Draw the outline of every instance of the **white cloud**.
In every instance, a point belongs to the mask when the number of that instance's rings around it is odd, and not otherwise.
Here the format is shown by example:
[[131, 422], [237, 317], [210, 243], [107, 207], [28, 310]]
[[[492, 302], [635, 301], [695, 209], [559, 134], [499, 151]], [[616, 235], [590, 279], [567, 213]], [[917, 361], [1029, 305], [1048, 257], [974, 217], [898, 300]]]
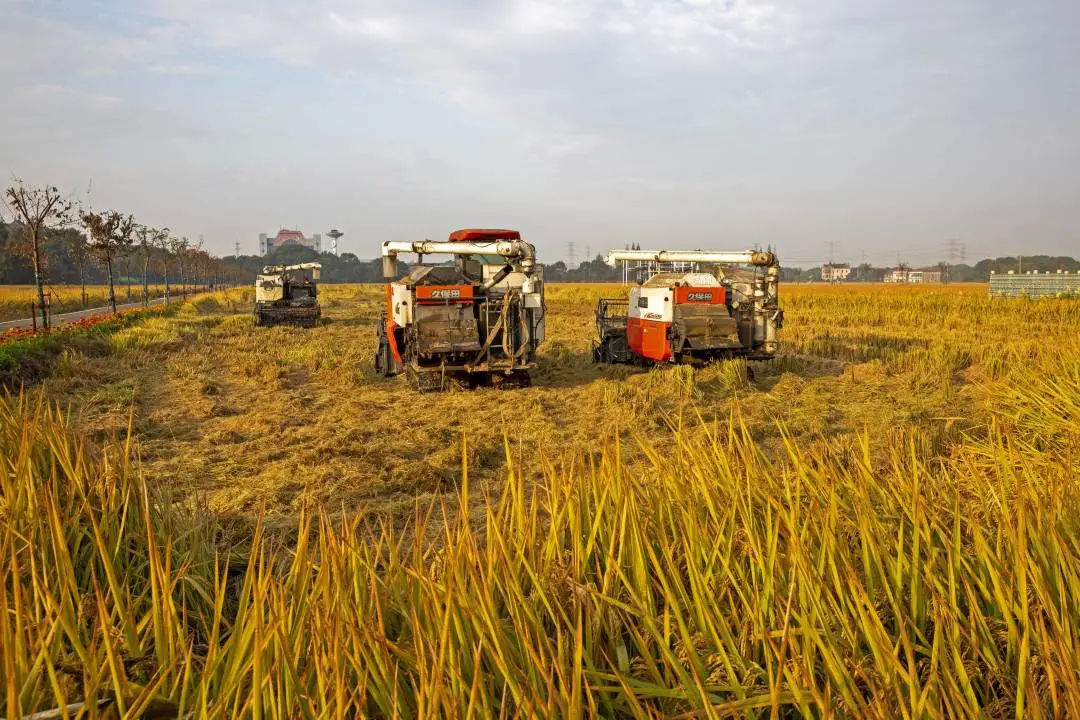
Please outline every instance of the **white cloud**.
[[[607, 212], [613, 226], [632, 215], [643, 233], [674, 218], [709, 234], [709, 217], [733, 218], [733, 226], [803, 234], [802, 219], [822, 232], [849, 213], [869, 228], [880, 205], [930, 207], [958, 186], [994, 211], [1025, 177], [1027, 188], [1074, 187], [1079, 144], [1071, 129], [1080, 110], [1077, 47], [1071, 37], [1080, 5], [1035, 0], [1002, 8], [977, 1], [889, 0], [368, 0], [81, 0], [77, 2], [0, 2], [0, 74], [11, 104], [33, 110], [0, 115], [0, 134], [20, 144], [0, 160], [52, 170], [130, 158], [113, 168], [142, 193], [140, 174], [157, 172], [159, 149], [187, 172], [193, 200], [206, 186], [257, 213], [269, 202], [318, 203], [319, 193], [301, 200], [279, 187], [285, 177], [332, 178], [341, 191], [334, 205], [366, 192], [377, 198], [357, 226], [391, 206], [397, 215], [377, 221], [395, 228], [412, 202], [425, 203], [433, 218], [445, 196], [457, 205], [529, 212], [532, 206], [583, 208], [576, 217]], [[223, 223], [241, 224], [226, 207]], [[227, 187], [216, 170], [228, 169]]]
[[512, 34], [528, 36], [553, 33], [579, 32], [586, 29], [594, 4], [584, 0], [518, 0], [511, 4], [512, 9], [508, 15], [507, 30]]
[[358, 36], [388, 41], [392, 41], [400, 39], [403, 33], [403, 27], [399, 18], [391, 17], [363, 17], [356, 19], [347, 19], [332, 9], [327, 15], [337, 30], [346, 35]]

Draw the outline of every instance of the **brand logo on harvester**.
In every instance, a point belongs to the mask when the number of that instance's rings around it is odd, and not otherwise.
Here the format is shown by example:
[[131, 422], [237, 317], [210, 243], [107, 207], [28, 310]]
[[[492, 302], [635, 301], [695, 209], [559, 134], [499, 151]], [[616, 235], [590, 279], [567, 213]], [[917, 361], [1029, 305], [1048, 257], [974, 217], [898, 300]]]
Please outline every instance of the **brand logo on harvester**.
[[711, 301], [713, 298], [713, 294], [710, 292], [691, 292], [687, 294], [687, 299], [690, 301]]
[[461, 294], [461, 290], [458, 288], [452, 288], [448, 289], [433, 289], [431, 293], [431, 298], [444, 299], [449, 299], [460, 298]]

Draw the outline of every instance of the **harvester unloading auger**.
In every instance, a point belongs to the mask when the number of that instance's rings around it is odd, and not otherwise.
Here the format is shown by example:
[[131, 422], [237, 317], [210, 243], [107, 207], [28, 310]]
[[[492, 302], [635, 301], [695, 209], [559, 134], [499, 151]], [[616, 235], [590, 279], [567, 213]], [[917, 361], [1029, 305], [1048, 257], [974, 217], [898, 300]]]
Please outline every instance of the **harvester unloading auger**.
[[450, 234], [448, 241], [388, 242], [383, 243], [383, 276], [396, 277], [398, 253], [417, 253], [421, 262], [426, 254], [450, 254], [454, 264], [418, 265], [402, 278], [387, 284], [386, 305], [377, 328], [376, 370], [387, 377], [405, 372], [415, 388], [423, 390], [445, 389], [449, 381], [462, 380], [471, 385], [487, 383], [518, 386], [530, 384], [529, 371], [536, 366], [536, 349], [544, 337], [544, 296], [543, 267], [535, 262], [535, 249], [514, 230], [463, 229]]
[[750, 359], [770, 359], [778, 348], [777, 332], [783, 325], [783, 311], [778, 308], [779, 263], [774, 253], [767, 251], [746, 251], [736, 252], [611, 250], [606, 262], [615, 267], [620, 262], [638, 262], [650, 267], [690, 264], [696, 271], [684, 272], [660, 271], [630, 290], [629, 299], [599, 299], [596, 311], [597, 335], [593, 345], [593, 357], [595, 362], [649, 364], [665, 362], [700, 362], [741, 356]]

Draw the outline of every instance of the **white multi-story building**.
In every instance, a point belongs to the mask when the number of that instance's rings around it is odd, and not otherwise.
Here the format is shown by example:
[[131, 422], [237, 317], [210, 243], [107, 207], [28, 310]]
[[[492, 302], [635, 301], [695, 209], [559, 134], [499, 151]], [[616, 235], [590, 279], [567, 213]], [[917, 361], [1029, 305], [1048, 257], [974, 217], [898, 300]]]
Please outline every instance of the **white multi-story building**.
[[824, 264], [821, 269], [821, 280], [827, 282], [839, 282], [848, 279], [851, 272], [851, 268], [849, 264], [845, 263]]

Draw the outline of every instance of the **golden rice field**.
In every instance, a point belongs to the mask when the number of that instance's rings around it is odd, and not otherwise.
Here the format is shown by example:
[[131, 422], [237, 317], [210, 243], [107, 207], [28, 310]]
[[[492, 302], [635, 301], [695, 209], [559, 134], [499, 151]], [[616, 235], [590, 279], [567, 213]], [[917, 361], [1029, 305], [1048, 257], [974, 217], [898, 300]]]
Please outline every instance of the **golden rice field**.
[[376, 377], [371, 360], [381, 287], [323, 286], [325, 325], [313, 330], [251, 327], [248, 290], [209, 296], [61, 354], [40, 387], [0, 402], [0, 634], [0, 715], [10, 718], [59, 707], [91, 716], [154, 717], [1080, 717], [1080, 305], [1070, 300], [989, 300], [984, 286], [918, 287], [782, 286], [784, 356], [770, 363], [728, 363], [644, 371], [591, 365], [589, 351], [594, 300], [619, 286], [549, 286], [547, 338], [532, 388], [414, 394], [403, 380]]
[[[30, 302], [36, 300], [36, 288], [32, 285], [0, 285], [0, 321], [19, 319], [30, 317]], [[77, 285], [48, 285], [45, 289], [50, 295], [51, 307], [54, 314], [76, 311], [82, 309], [82, 288]], [[87, 307], [99, 307], [108, 304], [108, 285], [87, 285]], [[132, 285], [129, 300], [128, 285], [119, 283], [115, 284], [115, 292], [118, 303], [140, 301], [142, 297], [142, 287], [141, 282]], [[161, 297], [164, 292], [164, 284], [150, 284], [148, 289], [152, 298]], [[180, 287], [171, 288], [173, 293], [178, 293]]]

